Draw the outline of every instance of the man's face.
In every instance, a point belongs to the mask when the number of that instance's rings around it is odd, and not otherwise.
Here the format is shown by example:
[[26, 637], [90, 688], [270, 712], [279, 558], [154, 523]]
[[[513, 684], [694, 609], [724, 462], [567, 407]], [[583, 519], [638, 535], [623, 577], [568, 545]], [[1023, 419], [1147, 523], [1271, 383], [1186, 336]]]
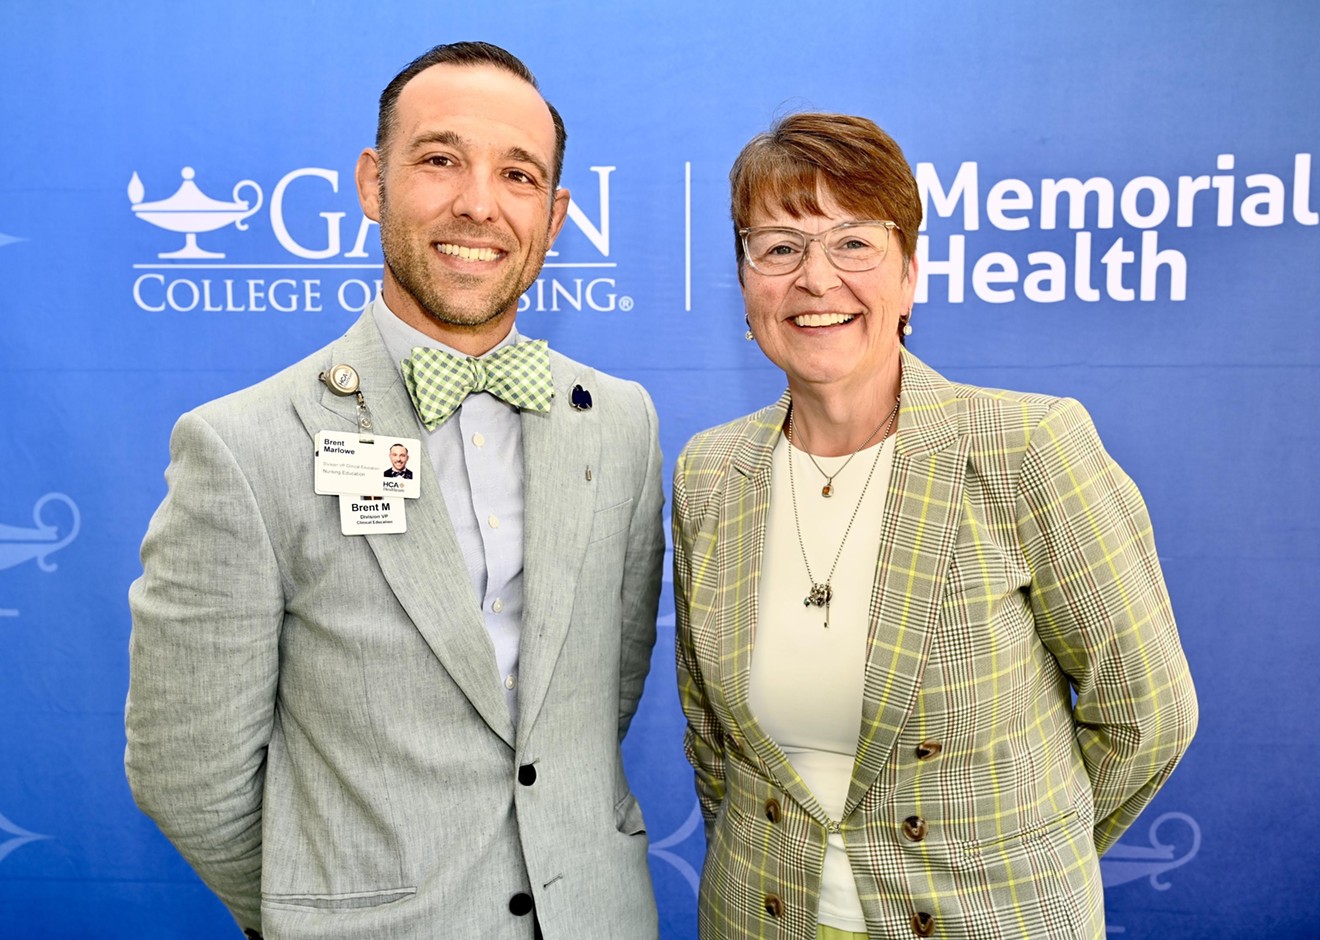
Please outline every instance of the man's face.
[[359, 159], [356, 182], [365, 215], [380, 222], [385, 264], [383, 292], [386, 303], [403, 321], [464, 351], [484, 352], [507, 333], [520, 297], [536, 279], [550, 245], [563, 223], [570, 199], [567, 190], [551, 191], [555, 133], [548, 107], [535, 89], [510, 73], [492, 66], [436, 65], [418, 74], [404, 86], [397, 103], [396, 118], [383, 153], [368, 149]]
[[397, 445], [390, 448], [389, 456], [391, 464], [396, 472], [401, 472], [406, 466], [408, 459], [408, 453], [406, 448]]

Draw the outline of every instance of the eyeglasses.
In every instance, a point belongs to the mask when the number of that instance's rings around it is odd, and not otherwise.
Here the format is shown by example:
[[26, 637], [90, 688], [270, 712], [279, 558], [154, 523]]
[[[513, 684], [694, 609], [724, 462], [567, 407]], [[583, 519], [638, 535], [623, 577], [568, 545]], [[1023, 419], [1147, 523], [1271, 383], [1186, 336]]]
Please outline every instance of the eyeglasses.
[[759, 273], [775, 276], [793, 273], [803, 265], [811, 242], [819, 242], [826, 257], [836, 269], [847, 272], [860, 272], [876, 268], [886, 256], [891, 231], [900, 228], [892, 221], [869, 220], [844, 222], [814, 236], [793, 228], [767, 226], [739, 229], [746, 260]]

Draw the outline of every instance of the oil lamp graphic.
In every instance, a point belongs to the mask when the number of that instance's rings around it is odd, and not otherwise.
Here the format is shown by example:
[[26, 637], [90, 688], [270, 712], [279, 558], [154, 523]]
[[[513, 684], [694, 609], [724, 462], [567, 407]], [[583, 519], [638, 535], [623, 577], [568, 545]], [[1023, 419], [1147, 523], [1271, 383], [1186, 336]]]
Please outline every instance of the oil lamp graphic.
[[[1198, 854], [1202, 840], [1200, 826], [1194, 818], [1182, 812], [1165, 812], [1152, 822], [1148, 831], [1149, 847], [1120, 842], [1113, 845], [1100, 862], [1103, 883], [1106, 889], [1129, 882], [1146, 878], [1154, 889], [1164, 891], [1171, 887], [1171, 883], [1160, 878], [1164, 873], [1188, 863]], [[1180, 845], [1173, 842], [1166, 843], [1160, 837], [1161, 831], [1171, 828], [1176, 832], [1180, 826], [1166, 827], [1166, 823], [1178, 823], [1186, 831], [1185, 850], [1179, 855]]]
[[[138, 174], [134, 172], [128, 187], [128, 193], [135, 215], [162, 229], [185, 234], [185, 245], [176, 251], [159, 253], [158, 257], [164, 259], [215, 259], [225, 257], [224, 253], [204, 250], [197, 243], [197, 234], [217, 230], [231, 224], [243, 232], [248, 228], [244, 221], [258, 211], [263, 203], [263, 193], [253, 180], [241, 180], [233, 189], [231, 202], [224, 202], [207, 197], [194, 182], [195, 170], [191, 167], [183, 167], [181, 173], [183, 181], [175, 194], [164, 200], [143, 203], [144, 188]], [[245, 186], [255, 191], [255, 205], [250, 205], [248, 200], [238, 198]]]
[[[66, 547], [77, 537], [80, 529], [80, 513], [74, 501], [64, 494], [51, 491], [36, 501], [32, 513], [34, 527], [16, 526], [0, 523], [0, 571], [33, 559], [42, 571], [53, 572], [58, 565], [48, 560], [48, 556]], [[63, 504], [70, 518], [70, 523], [64, 527], [44, 520], [44, 509], [51, 503]], [[18, 610], [0, 608], [0, 617], [18, 617]]]

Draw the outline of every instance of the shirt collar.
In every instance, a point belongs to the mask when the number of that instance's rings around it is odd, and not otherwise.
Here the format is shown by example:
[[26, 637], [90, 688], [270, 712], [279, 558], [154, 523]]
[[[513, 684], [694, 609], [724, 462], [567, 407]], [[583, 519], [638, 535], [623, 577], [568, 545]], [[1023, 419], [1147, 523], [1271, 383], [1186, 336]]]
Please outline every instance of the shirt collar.
[[[389, 354], [396, 368], [400, 368], [400, 363], [411, 356], [413, 348], [419, 346], [441, 349], [461, 358], [467, 358], [467, 355], [419, 331], [402, 320], [388, 307], [382, 297], [378, 295], [371, 305], [371, 313]], [[515, 325], [511, 324], [509, 332], [503, 339], [481, 357], [489, 356], [501, 348], [518, 343], [521, 339]]]

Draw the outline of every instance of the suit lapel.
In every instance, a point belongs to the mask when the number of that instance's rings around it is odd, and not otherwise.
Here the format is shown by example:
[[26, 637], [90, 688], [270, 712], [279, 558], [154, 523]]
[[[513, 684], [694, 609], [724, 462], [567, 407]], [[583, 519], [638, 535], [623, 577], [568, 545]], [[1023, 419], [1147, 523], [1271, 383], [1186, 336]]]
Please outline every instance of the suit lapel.
[[594, 409], [578, 411], [570, 406], [571, 390], [575, 384], [595, 392], [594, 372], [552, 353], [555, 394], [549, 413], [522, 412], [524, 479], [524, 612], [519, 654], [519, 738], [529, 733], [541, 709], [571, 621], [580, 570], [592, 528], [597, 484], [587, 478], [587, 469], [602, 473], [599, 457], [601, 443], [600, 412]]
[[878, 778], [915, 703], [938, 619], [945, 577], [956, 540], [967, 457], [967, 439], [959, 433], [960, 404], [946, 381], [904, 350], [902, 364], [902, 404], [871, 602], [861, 730], [845, 815], [851, 812]]
[[[388, 585], [442, 665], [492, 730], [513, 747], [513, 731], [506, 702], [499, 688], [494, 654], [429, 455], [415, 463], [420, 480], [420, 496], [406, 504], [407, 532], [401, 535], [365, 535]], [[342, 362], [357, 370], [375, 434], [424, 437], [396, 363], [391, 361], [368, 309], [342, 339], [329, 348], [323, 369]], [[357, 405], [355, 396], [341, 397], [324, 388], [314, 404], [298, 408], [310, 436], [324, 429], [357, 428]]]
[[754, 418], [752, 432], [743, 439], [733, 458], [734, 473], [729, 475], [716, 540], [720, 582], [716, 629], [722, 643], [719, 684], [741, 739], [769, 772], [772, 779], [810, 814], [823, 821], [828, 817], [776, 742], [763, 731], [750, 707], [750, 671], [759, 611], [759, 586], [771, 487], [772, 455], [782, 429], [790, 400], [787, 392], [778, 403]]

